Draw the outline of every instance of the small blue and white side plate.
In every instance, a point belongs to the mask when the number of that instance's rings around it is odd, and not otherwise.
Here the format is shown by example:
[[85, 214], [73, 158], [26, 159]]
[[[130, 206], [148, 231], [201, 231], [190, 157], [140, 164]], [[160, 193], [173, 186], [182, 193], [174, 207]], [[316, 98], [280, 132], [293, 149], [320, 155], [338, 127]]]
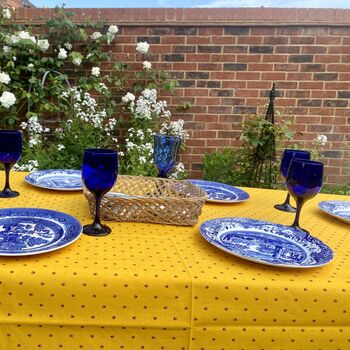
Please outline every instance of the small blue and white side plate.
[[246, 201], [249, 197], [248, 193], [236, 187], [222, 183], [203, 180], [190, 179], [191, 180], [186, 180], [195, 185], [200, 187], [206, 192], [208, 197], [206, 201], [210, 202], [223, 203], [234, 203]]
[[348, 201], [333, 200], [331, 201], [323, 201], [318, 203], [318, 207], [323, 211], [332, 216], [347, 223], [350, 223], [350, 202]]
[[246, 218], [219, 218], [204, 222], [200, 227], [200, 234], [209, 242], [220, 249], [238, 257], [251, 261], [267, 265], [289, 268], [309, 268], [322, 266], [330, 262], [333, 258], [333, 252], [328, 246], [318, 239], [300, 230], [291, 227], [264, 221], [257, 220]]
[[78, 220], [72, 216], [64, 213], [46, 209], [32, 208], [9, 208], [5, 209], [0, 209], [0, 256], [18, 256], [31, 255], [49, 252], [62, 248], [72, 243], [79, 238], [82, 232], [82, 226]]
[[54, 170], [46, 170], [36, 171], [31, 173], [25, 177], [26, 182], [34, 186], [47, 189], [65, 191], [73, 191], [82, 190], [83, 185], [82, 183], [81, 170], [72, 170], [56, 169]]

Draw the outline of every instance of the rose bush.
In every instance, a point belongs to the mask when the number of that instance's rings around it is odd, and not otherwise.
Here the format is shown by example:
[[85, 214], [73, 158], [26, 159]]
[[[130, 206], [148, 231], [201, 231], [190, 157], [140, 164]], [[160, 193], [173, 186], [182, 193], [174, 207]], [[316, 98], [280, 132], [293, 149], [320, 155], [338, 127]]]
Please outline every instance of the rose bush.
[[[50, 168], [80, 168], [83, 151], [86, 147], [111, 147], [119, 149], [121, 156], [121, 172], [140, 175], [154, 175], [154, 167], [152, 163], [153, 134], [159, 131], [160, 123], [169, 123], [171, 114], [166, 108], [166, 101], [157, 101], [157, 90], [164, 89], [172, 92], [176, 86], [175, 82], [169, 80], [166, 73], [157, 71], [147, 59], [150, 46], [147, 42], [138, 42], [135, 47], [135, 54], [144, 56], [138, 72], [131, 71], [126, 63], [118, 62], [112, 64], [114, 59], [112, 50], [105, 50], [116, 40], [119, 30], [117, 24], [105, 27], [103, 23], [93, 23], [86, 21], [78, 25], [73, 20], [73, 15], [62, 8], [55, 8], [55, 15], [42, 27], [47, 29], [45, 33], [34, 33], [29, 26], [12, 23], [12, 10], [2, 9], [0, 17], [0, 102], [1, 125], [7, 128], [22, 128], [24, 137], [23, 157], [18, 169], [27, 170]], [[121, 128], [125, 128], [130, 122], [125, 143], [118, 142]], [[107, 71], [102, 69], [101, 62], [109, 62], [110, 67]], [[132, 86], [127, 85], [131, 81], [136, 81]]]

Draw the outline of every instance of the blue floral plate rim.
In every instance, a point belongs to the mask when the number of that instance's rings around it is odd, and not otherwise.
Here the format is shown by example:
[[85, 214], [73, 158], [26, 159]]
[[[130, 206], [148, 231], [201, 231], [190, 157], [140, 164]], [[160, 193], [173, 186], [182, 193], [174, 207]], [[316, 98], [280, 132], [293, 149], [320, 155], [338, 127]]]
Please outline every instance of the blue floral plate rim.
[[[25, 177], [25, 181], [30, 184], [37, 187], [46, 189], [64, 191], [78, 191], [83, 189], [83, 186], [81, 176], [81, 170], [67, 169], [49, 169], [47, 170], [41, 170], [32, 172]], [[55, 177], [55, 182], [50, 182], [50, 178]], [[73, 184], [69, 184], [69, 182], [74, 180]]]
[[276, 267], [291, 268], [310, 268], [319, 267], [327, 264], [333, 260], [333, 250], [320, 240], [300, 230], [287, 226], [266, 221], [247, 218], [226, 217], [208, 220], [201, 224], [200, 229], [200, 233], [204, 239], [216, 247], [230, 254], [243, 259], [257, 263]]
[[0, 210], [0, 256], [25, 256], [45, 253], [54, 251], [60, 249], [69, 245], [78, 239], [82, 233], [82, 225], [76, 218], [68, 214], [54, 210], [38, 208], [6, 208]]
[[[245, 191], [241, 189], [234, 186], [218, 182], [204, 180], [192, 179], [186, 179], [191, 183], [200, 187], [206, 192], [208, 196], [206, 200], [207, 202], [222, 203], [238, 203], [243, 202], [249, 199], [249, 194]], [[221, 191], [224, 190], [224, 193]]]
[[318, 203], [318, 207], [324, 212], [346, 223], [350, 224], [350, 201], [334, 200], [329, 200], [327, 201], [322, 201]]

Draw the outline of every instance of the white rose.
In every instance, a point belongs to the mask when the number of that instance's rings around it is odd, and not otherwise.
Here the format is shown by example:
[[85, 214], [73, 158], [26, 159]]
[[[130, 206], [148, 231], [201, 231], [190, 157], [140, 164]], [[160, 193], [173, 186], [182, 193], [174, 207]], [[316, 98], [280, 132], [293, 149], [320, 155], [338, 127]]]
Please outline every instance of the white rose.
[[91, 71], [91, 75], [98, 77], [100, 74], [100, 68], [98, 67], [92, 67]]
[[67, 52], [64, 48], [60, 48], [59, 50], [58, 57], [59, 59], [63, 59], [67, 58]]
[[96, 40], [100, 38], [101, 36], [102, 38], [102, 34], [99, 32], [95, 32], [91, 35], [91, 38], [92, 40]]
[[4, 47], [3, 45], [3, 51], [6, 52], [6, 53], [11, 51], [11, 48], [10, 47], [5, 45]]
[[63, 144], [62, 144], [58, 144], [57, 149], [60, 151], [66, 148], [65, 147]]
[[11, 44], [17, 44], [20, 40], [20, 39], [17, 35], [13, 34], [9, 37], [11, 38], [9, 39]]
[[36, 43], [36, 39], [35, 37], [30, 35], [28, 32], [24, 31], [20, 31], [19, 33], [18, 31], [18, 37], [23, 40], [31, 40], [35, 45]]
[[6, 91], [4, 91], [1, 96], [0, 98], [0, 102], [3, 107], [5, 108], [9, 108], [16, 102], [16, 98], [14, 94], [10, 92]]
[[149, 48], [149, 44], [146, 42], [141, 42], [137, 43], [136, 51], [141, 52], [139, 53], [146, 54], [148, 52]]
[[82, 64], [82, 59], [77, 57], [75, 59], [74, 57], [72, 61], [74, 65], [79, 66], [80, 66], [81, 62]]
[[119, 30], [118, 28], [119, 27], [115, 25], [111, 25], [108, 29], [108, 33], [115, 34], [117, 34]]
[[128, 92], [125, 96], [122, 97], [122, 102], [126, 103], [130, 101], [134, 101], [135, 99], [135, 95], [131, 94], [133, 93]]
[[71, 50], [73, 47], [73, 45], [71, 43], [67, 42], [63, 44], [65, 45], [64, 46], [67, 50]]
[[4, 72], [0, 72], [0, 82], [4, 84], [8, 84], [11, 80], [10, 76], [6, 73]]
[[11, 13], [9, 9], [4, 9], [3, 8], [2, 13], [3, 18], [8, 19], [12, 18], [11, 17]]
[[143, 69], [148, 70], [150, 70], [152, 68], [152, 64], [148, 61], [144, 61], [143, 64]]
[[49, 46], [49, 43], [47, 39], [41, 39], [43, 40], [38, 40], [37, 45], [39, 49], [39, 50], [44, 52], [48, 50]]

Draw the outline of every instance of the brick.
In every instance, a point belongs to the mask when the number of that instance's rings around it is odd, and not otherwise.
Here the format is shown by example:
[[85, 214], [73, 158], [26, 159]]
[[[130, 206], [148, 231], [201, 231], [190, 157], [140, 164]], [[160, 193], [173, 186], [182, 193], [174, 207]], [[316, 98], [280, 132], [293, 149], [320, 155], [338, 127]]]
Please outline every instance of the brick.
[[207, 46], [199, 45], [197, 49], [199, 53], [220, 53], [221, 51], [221, 46]]
[[246, 54], [248, 55], [237, 55], [237, 62], [261, 62], [262, 58], [262, 56], [260, 55], [252, 55]]
[[184, 45], [177, 45], [173, 47], [173, 52], [176, 53], [192, 53], [196, 52], [196, 48], [194, 46]]
[[285, 53], [296, 54], [301, 52], [301, 47], [299, 46], [276, 46], [275, 51], [275, 53]]
[[225, 114], [232, 113], [232, 106], [210, 106], [208, 109], [208, 113], [210, 113]]
[[149, 43], [150, 44], [159, 44], [160, 42], [160, 37], [158, 36], [138, 36], [137, 38], [137, 42], [145, 42], [145, 41]]
[[272, 53], [273, 51], [273, 46], [250, 46], [249, 49], [249, 53], [258, 53], [263, 54]]
[[211, 71], [222, 70], [222, 64], [220, 63], [198, 63], [198, 70], [200, 70]]
[[219, 90], [211, 90], [210, 92], [210, 96], [225, 97], [229, 97], [233, 96], [233, 90], [227, 90], [221, 89]]
[[233, 35], [238, 36], [245, 35], [249, 35], [249, 27], [224, 27], [224, 35]]
[[310, 45], [315, 43], [315, 38], [314, 36], [310, 37], [306, 36], [297, 37], [299, 36], [294, 36], [290, 38], [290, 44], [293, 45]]
[[172, 28], [170, 27], [153, 27], [149, 28], [149, 35], [162, 35], [162, 36], [166, 35], [170, 35], [172, 32]]
[[310, 99], [299, 99], [297, 103], [298, 106], [318, 107], [320, 107], [322, 103], [322, 100]]
[[324, 64], [301, 64], [300, 67], [300, 71], [311, 72], [324, 72], [326, 69], [326, 65]]
[[237, 44], [242, 45], [246, 44], [251, 45], [261, 45], [263, 42], [263, 38], [260, 36], [241, 36], [237, 38]]
[[196, 82], [195, 80], [178, 80], [179, 87], [193, 87], [195, 86]]
[[198, 82], [197, 80], [197, 86], [200, 87], [216, 88], [220, 88], [221, 84], [221, 82], [219, 81], [203, 81], [199, 80]]
[[314, 56], [312, 55], [293, 55], [289, 56], [289, 62], [299, 63], [312, 62], [313, 62]]
[[250, 62], [248, 71], [273, 71], [273, 64], [263, 63], [251, 63]]
[[173, 62], [180, 61], [184, 61], [184, 55], [182, 54], [166, 54], [168, 55], [164, 55], [164, 60], [166, 61]]
[[324, 100], [323, 102], [323, 106], [328, 107], [348, 107], [348, 100]]
[[338, 73], [315, 73], [314, 76], [314, 80], [332, 81], [337, 80], [338, 78]]
[[327, 52], [327, 47], [323, 46], [318, 46], [318, 45], [316, 46], [303, 46], [301, 49], [301, 54], [326, 54]]
[[346, 98], [350, 99], [350, 91], [338, 91], [337, 93], [337, 97], [340, 98]]
[[332, 91], [316, 90], [314, 91], [312, 91], [311, 96], [313, 98], [336, 98], [336, 91]]
[[190, 36], [189, 36], [187, 37], [186, 38], [186, 44], [189, 45], [198, 45], [200, 44], [207, 45], [211, 44], [211, 38], [209, 37]]
[[234, 109], [234, 113], [239, 114], [256, 114], [257, 112], [257, 107], [238, 106], [235, 106]]
[[239, 71], [243, 71], [247, 70], [247, 64], [241, 63], [225, 63], [223, 67], [224, 70]]
[[185, 35], [194, 36], [198, 34], [198, 28], [194, 27], [178, 27], [174, 28], [174, 35]]
[[231, 46], [225, 45], [223, 49], [223, 52], [226, 53], [247, 53], [248, 51], [248, 46], [237, 45]]
[[265, 36], [263, 39], [263, 44], [266, 45], [289, 45], [289, 41], [288, 37], [278, 36], [280, 37], [274, 36]]
[[299, 66], [298, 64], [286, 63], [275, 63], [274, 66], [274, 70], [277, 71], [297, 71], [299, 70]]
[[342, 152], [338, 151], [335, 151], [327, 150], [323, 152], [324, 157], [331, 158], [341, 158], [342, 156]]

